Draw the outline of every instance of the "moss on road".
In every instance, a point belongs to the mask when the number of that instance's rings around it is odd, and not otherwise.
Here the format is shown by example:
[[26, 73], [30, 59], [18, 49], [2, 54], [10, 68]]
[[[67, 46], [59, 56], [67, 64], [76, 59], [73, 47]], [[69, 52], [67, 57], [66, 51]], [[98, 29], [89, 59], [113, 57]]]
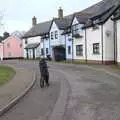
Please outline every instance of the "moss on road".
[[15, 74], [16, 73], [14, 69], [10, 67], [6, 66], [1, 65], [3, 66], [0, 65], [0, 85], [2, 85], [6, 83], [7, 82], [12, 79], [12, 78]]

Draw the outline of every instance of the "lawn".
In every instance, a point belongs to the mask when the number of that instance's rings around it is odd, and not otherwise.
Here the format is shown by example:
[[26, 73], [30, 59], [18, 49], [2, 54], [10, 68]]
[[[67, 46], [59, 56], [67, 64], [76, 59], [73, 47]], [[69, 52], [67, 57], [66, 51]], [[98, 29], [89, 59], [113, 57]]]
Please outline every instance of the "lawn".
[[15, 74], [16, 73], [14, 69], [10, 67], [6, 66], [1, 66], [0, 64], [0, 85], [2, 85], [6, 83], [10, 80], [12, 79], [12, 78]]

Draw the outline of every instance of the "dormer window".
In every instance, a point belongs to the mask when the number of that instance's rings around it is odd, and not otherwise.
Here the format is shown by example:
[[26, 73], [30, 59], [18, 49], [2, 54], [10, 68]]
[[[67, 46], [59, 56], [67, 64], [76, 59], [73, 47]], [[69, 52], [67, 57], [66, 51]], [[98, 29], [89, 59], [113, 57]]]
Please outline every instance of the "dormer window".
[[58, 39], [58, 31], [55, 31], [55, 39]]
[[53, 41], [53, 32], [51, 32], [51, 38]]
[[25, 42], [25, 44], [28, 44], [28, 41], [26, 37]]
[[80, 24], [76, 24], [72, 26], [72, 36], [76, 38], [80, 38], [84, 36], [81, 35], [82, 26]]
[[78, 24], [76, 24], [72, 26], [72, 33], [74, 34], [78, 34], [79, 33], [79, 29]]

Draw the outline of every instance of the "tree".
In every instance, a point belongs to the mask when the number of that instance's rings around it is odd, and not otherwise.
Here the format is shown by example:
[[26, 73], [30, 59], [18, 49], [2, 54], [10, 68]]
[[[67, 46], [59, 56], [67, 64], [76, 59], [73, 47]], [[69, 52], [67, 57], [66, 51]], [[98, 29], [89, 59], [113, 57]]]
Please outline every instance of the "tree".
[[3, 38], [4, 37], [0, 36], [0, 44], [2, 42]]
[[3, 35], [3, 39], [7, 39], [10, 35], [8, 32], [4, 32]]

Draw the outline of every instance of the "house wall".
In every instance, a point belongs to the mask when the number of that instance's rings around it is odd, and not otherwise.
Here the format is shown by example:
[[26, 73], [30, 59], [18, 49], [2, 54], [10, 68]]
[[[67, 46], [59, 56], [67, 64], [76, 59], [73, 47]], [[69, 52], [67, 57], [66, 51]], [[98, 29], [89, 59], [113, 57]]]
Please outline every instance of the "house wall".
[[12, 58], [23, 57], [22, 48], [23, 50], [22, 42], [23, 41], [18, 38], [13, 36], [10, 37], [3, 41], [4, 47], [4, 58]]
[[43, 58], [44, 58], [44, 55], [42, 55], [41, 49], [43, 49], [45, 53], [44, 42], [44, 40], [41, 40], [40, 47], [40, 57]]
[[[45, 56], [44, 56], [46, 59], [47, 55], [50, 55], [50, 39], [48, 38], [49, 39], [44, 39], [44, 50]], [[46, 48], [48, 48], [48, 53], [46, 53]]]
[[[67, 60], [71, 60], [72, 58], [72, 34], [70, 33], [71, 34], [67, 34], [65, 35], [66, 43], [66, 58]], [[68, 46], [71, 46], [71, 54], [68, 54]]]
[[120, 20], [118, 20], [117, 23], [117, 63], [118, 61], [120, 65]]
[[[56, 24], [55, 23], [54, 21], [53, 23], [50, 30], [50, 45], [53, 46], [65, 45], [65, 40], [64, 35], [60, 35], [63, 33], [63, 30], [59, 30]], [[58, 39], [55, 39], [55, 31], [58, 31]], [[51, 39], [51, 32], [53, 32], [53, 39]]]
[[4, 44], [0, 43], [0, 60], [3, 60], [3, 45]]
[[[102, 40], [101, 35], [101, 28], [103, 27], [99, 26], [99, 29], [92, 30], [94, 29], [91, 27], [86, 29], [86, 33], [87, 47], [87, 60], [90, 61], [92, 60], [97, 61], [102, 61], [102, 47], [101, 38]], [[93, 43], [99, 43], [99, 48], [100, 46], [99, 53], [100, 54], [93, 54]]]
[[[50, 53], [52, 58], [54, 59], [53, 48], [56, 46], [62, 46], [60, 45], [65, 46], [65, 36], [60, 34], [64, 33], [63, 32], [63, 30], [59, 30], [59, 29], [55, 23], [54, 21], [51, 26], [50, 33]], [[55, 31], [58, 31], [58, 37], [56, 40], [55, 37]], [[53, 32], [53, 39], [51, 39], [51, 32]]]
[[112, 20], [110, 19], [112, 18], [108, 19], [108, 20], [103, 26], [103, 32], [104, 44], [103, 49], [104, 47], [104, 59], [102, 60], [107, 61], [113, 61], [114, 63], [114, 24]]
[[[84, 24], [79, 24], [79, 23], [75, 17], [72, 24], [73, 25], [78, 24], [79, 32], [79, 33], [82, 37], [81, 38], [77, 38], [73, 37], [73, 59], [78, 60], [85, 60], [85, 30], [81, 29], [83, 25]], [[76, 53], [76, 45], [83, 45], [83, 56], [77, 56]]]
[[[24, 58], [27, 58], [27, 52], [25, 48], [28, 44], [36, 43], [40, 43], [41, 39], [41, 37], [39, 36], [35, 37], [30, 37], [30, 38], [23, 39], [23, 54]], [[35, 56], [36, 58], [40, 57], [40, 46], [36, 49], [35, 50]], [[32, 55], [32, 53], [30, 49], [28, 52], [30, 55], [31, 57]], [[25, 44], [25, 40], [27, 39], [27, 42], [29, 43]]]

